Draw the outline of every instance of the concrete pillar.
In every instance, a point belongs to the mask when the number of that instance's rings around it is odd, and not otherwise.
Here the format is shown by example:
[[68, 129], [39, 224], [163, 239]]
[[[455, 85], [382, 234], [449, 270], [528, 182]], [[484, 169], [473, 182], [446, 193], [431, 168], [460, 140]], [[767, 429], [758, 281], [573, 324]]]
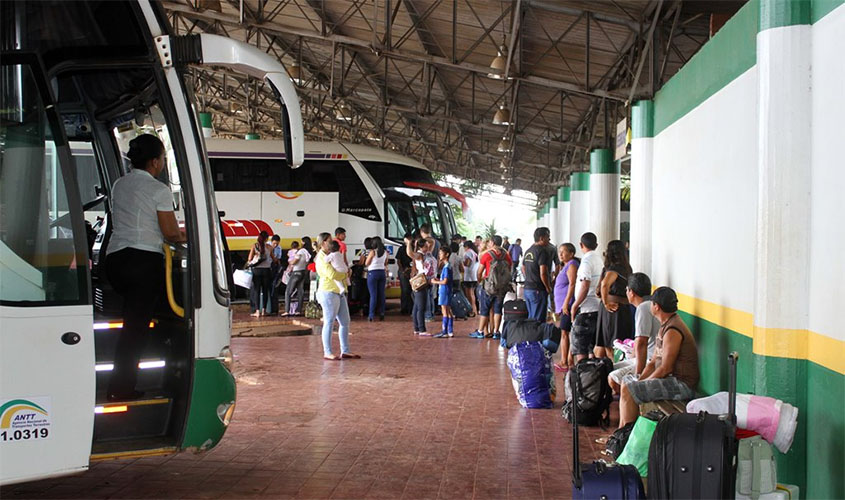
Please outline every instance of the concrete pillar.
[[653, 188], [652, 181], [654, 146], [654, 110], [653, 101], [647, 100], [637, 102], [632, 109], [631, 179], [630, 224], [630, 262], [633, 270], [637, 272], [644, 272], [651, 277], [652, 265], [652, 196]]
[[548, 226], [550, 230], [550, 241], [554, 243], [558, 242], [559, 238], [558, 230], [559, 218], [558, 201], [556, 193], [550, 197], [549, 203], [550, 209], [549, 223]]
[[558, 198], [558, 227], [559, 241], [555, 242], [559, 245], [560, 243], [572, 242], [570, 234], [570, 186], [562, 186], [558, 188], [557, 196]]
[[579, 245], [580, 239], [582, 234], [591, 230], [590, 225], [590, 172], [576, 172], [571, 175], [570, 210], [570, 237], [576, 248], [578, 257], [582, 255]]
[[548, 227], [549, 215], [549, 203], [548, 201], [544, 204], [543, 209], [543, 215], [541, 221], [540, 227]]
[[199, 112], [199, 118], [200, 124], [202, 129], [203, 137], [207, 138], [211, 138], [213, 133], [212, 122], [212, 117], [211, 113], [205, 112]]
[[[790, 357], [801, 358], [807, 342], [806, 331], [809, 326], [809, 303], [811, 220], [811, 129], [812, 123], [810, 2], [799, 0], [760, 0], [760, 30], [757, 37], [758, 107], [758, 173], [757, 246], [755, 254], [755, 287], [753, 313], [753, 351], [755, 355], [755, 392], [778, 398], [803, 408], [807, 407], [806, 367]], [[790, 474], [796, 474], [805, 468], [800, 462], [790, 463], [806, 453], [806, 426], [797, 430], [791, 453], [781, 459], [778, 469]], [[804, 479], [798, 475], [786, 475], [783, 481]], [[833, 231], [833, 227], [820, 227], [817, 231]], [[785, 351], [794, 355], [784, 358]], [[834, 300], [829, 306], [838, 307]]]
[[604, 249], [611, 240], [619, 239], [620, 223], [620, 164], [613, 159], [613, 149], [598, 149], [592, 151], [590, 157], [590, 199], [589, 226], [597, 237], [599, 249]]

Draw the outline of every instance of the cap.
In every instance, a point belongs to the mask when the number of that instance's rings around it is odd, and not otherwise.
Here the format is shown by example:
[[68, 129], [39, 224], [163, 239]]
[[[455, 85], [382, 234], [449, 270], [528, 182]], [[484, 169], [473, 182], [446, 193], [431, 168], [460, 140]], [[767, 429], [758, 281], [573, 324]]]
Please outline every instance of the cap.
[[668, 287], [664, 286], [656, 289], [651, 296], [651, 301], [659, 306], [664, 312], [669, 313], [676, 312], [678, 308], [677, 306], [678, 302], [677, 296], [674, 290]]

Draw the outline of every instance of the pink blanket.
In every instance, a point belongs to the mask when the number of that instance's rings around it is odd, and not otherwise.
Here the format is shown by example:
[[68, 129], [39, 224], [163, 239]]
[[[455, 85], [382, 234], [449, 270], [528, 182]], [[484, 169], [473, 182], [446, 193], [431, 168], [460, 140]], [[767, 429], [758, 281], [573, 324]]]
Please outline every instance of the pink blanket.
[[[798, 409], [791, 405], [770, 397], [742, 394], [738, 394], [736, 411], [738, 427], [756, 432], [769, 442], [773, 444], [784, 454], [788, 451], [792, 443], [797, 424]], [[702, 410], [712, 414], [727, 414], [729, 405], [727, 392], [720, 392], [711, 396], [690, 401], [687, 406], [687, 413], [697, 413]]]

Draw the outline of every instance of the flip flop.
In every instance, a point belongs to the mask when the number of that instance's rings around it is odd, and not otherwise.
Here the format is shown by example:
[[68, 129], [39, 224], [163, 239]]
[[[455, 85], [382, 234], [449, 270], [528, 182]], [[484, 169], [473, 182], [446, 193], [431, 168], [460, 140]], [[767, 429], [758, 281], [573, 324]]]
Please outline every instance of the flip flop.
[[561, 365], [558, 363], [554, 363], [554, 367], [555, 371], [563, 373], [565, 373], [569, 371], [569, 367], [567, 366]]
[[602, 437], [595, 439], [595, 441], [598, 444], [607, 444], [607, 442], [609, 438], [607, 437]]
[[347, 353], [343, 353], [341, 356], [341, 358], [346, 359], [359, 359], [362, 357], [361, 356], [357, 354]]

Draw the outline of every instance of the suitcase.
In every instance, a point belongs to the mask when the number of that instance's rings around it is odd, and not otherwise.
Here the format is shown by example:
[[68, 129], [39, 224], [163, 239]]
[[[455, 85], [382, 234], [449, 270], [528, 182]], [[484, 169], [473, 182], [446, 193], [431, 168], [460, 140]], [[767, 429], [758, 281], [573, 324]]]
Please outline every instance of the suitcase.
[[452, 292], [450, 300], [452, 311], [455, 317], [459, 319], [467, 319], [471, 308], [469, 301], [460, 290], [455, 289]]
[[503, 318], [505, 322], [513, 320], [524, 319], [528, 318], [528, 311], [526, 302], [520, 298], [516, 300], [506, 301], [503, 305]]
[[736, 477], [736, 455], [737, 447], [736, 436], [736, 363], [739, 355], [734, 352], [729, 355], [729, 382], [730, 390], [728, 415], [713, 415], [703, 411], [697, 414], [679, 413], [670, 415], [660, 421], [653, 435], [649, 451], [649, 474], [648, 481], [649, 497], [655, 499], [695, 498], [700, 499], [735, 499]]
[[[572, 482], [573, 486], [572, 499], [623, 499], [627, 500], [646, 499], [642, 481], [636, 467], [631, 465], [608, 464], [603, 461], [595, 461], [591, 463], [580, 463], [578, 430], [577, 405], [573, 405], [573, 473]], [[571, 388], [573, 395], [577, 396], [577, 387], [572, 377]]]

